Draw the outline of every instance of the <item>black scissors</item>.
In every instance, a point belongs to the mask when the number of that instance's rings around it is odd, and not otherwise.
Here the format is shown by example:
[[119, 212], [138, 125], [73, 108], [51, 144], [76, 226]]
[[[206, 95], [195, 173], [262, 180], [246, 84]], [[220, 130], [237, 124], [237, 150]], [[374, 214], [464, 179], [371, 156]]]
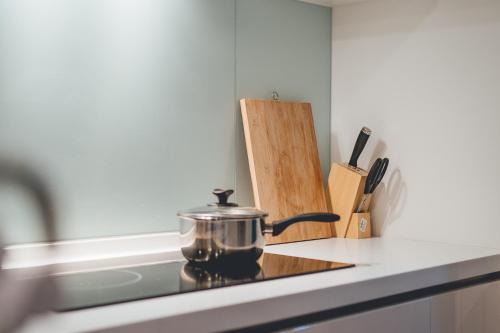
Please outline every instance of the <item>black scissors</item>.
[[372, 166], [368, 174], [365, 184], [363, 197], [361, 202], [356, 212], [360, 213], [367, 199], [369, 194], [373, 193], [378, 185], [379, 185], [385, 174], [389, 163], [389, 159], [387, 158], [382, 159], [378, 158]]

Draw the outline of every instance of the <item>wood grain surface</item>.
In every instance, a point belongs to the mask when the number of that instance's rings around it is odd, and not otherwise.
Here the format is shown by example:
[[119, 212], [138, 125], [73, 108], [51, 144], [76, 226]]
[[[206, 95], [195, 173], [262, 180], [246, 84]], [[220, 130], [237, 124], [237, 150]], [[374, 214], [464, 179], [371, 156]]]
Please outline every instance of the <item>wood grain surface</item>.
[[[367, 174], [366, 170], [358, 169], [354, 169], [344, 164], [334, 163], [331, 168], [328, 181], [328, 197], [330, 201], [332, 212], [340, 215], [341, 219], [333, 225], [337, 237], [346, 237], [350, 219], [352, 215], [361, 201]], [[369, 204], [369, 200], [365, 203], [365, 207]]]
[[344, 268], [353, 266], [355, 265], [339, 262], [334, 262], [304, 258], [296, 257], [286, 257], [279, 255], [269, 253], [265, 253], [258, 261], [259, 264], [266, 277], [269, 277], [301, 274], [305, 272], [331, 270]]
[[351, 214], [351, 218], [347, 229], [346, 238], [355, 239], [371, 238], [371, 217], [369, 212], [364, 212], [362, 213], [355, 213]]
[[[255, 203], [256, 207], [269, 213], [268, 222], [304, 213], [317, 212], [327, 212], [325, 193], [318, 151], [311, 107], [309, 103], [271, 101], [266, 100], [242, 99], [240, 102]], [[294, 224], [278, 237], [266, 236], [267, 243], [271, 244], [332, 237], [332, 229], [329, 223], [311, 222]]]

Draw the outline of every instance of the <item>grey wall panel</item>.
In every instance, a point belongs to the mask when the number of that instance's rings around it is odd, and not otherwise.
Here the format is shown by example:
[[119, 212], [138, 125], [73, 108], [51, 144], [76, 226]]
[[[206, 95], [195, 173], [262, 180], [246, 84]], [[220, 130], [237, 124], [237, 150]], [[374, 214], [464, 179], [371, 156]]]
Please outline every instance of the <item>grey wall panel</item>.
[[[318, 145], [323, 173], [326, 178], [330, 163], [329, 134], [330, 130], [331, 34], [331, 9], [291, 0], [258, 0], [252, 1], [236, 0], [237, 17], [236, 29], [237, 33], [236, 46], [237, 72], [237, 98], [270, 98], [273, 90], [278, 91], [282, 100], [307, 101], [312, 103]], [[252, 204], [251, 187], [240, 113], [238, 109], [237, 116], [237, 138], [236, 151], [238, 162], [237, 176], [236, 180], [239, 203]]]
[[[175, 230], [177, 226], [176, 210], [212, 201], [210, 190], [215, 186], [234, 186], [234, 89], [234, 2], [225, 0], [134, 0], [18, 1], [0, 0], [1, 43], [0, 66], [0, 155], [14, 155], [30, 161], [45, 171], [50, 178], [58, 198], [61, 239]], [[24, 223], [18, 214], [6, 214], [3, 223], [16, 225], [5, 238], [14, 242], [30, 241], [32, 221]]]
[[[237, 104], [239, 97], [268, 97], [273, 89], [277, 89], [283, 99], [309, 100], [313, 105], [323, 170], [327, 171], [329, 158], [330, 63], [331, 23], [330, 9], [290, 0], [255, 1], [213, 0], [0, 0], [0, 156], [14, 156], [29, 161], [48, 177], [56, 194], [60, 219], [60, 238], [69, 239], [177, 230], [176, 210], [214, 201], [209, 191], [216, 186], [236, 188], [237, 200], [244, 204], [251, 204], [251, 190], [239, 108]], [[34, 215], [21, 192], [0, 187], [0, 222], [5, 241], [15, 243], [40, 240]]]

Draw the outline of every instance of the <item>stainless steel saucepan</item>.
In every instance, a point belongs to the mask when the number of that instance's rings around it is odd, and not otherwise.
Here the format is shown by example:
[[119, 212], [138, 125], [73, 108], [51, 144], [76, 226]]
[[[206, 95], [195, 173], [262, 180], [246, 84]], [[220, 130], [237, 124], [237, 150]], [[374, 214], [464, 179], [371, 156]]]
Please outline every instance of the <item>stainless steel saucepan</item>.
[[255, 262], [262, 255], [265, 242], [264, 234], [279, 235], [289, 226], [296, 223], [310, 221], [331, 223], [341, 219], [338, 215], [330, 213], [310, 213], [293, 216], [282, 220], [274, 221], [270, 224], [265, 223], [267, 213], [252, 207], [238, 207], [237, 203], [228, 203], [228, 197], [235, 191], [217, 189], [212, 192], [218, 197], [218, 202], [207, 206], [182, 211], [177, 214], [180, 219], [181, 249], [184, 256], [191, 262], [201, 264], [211, 264], [231, 262], [243, 263], [248, 262]]

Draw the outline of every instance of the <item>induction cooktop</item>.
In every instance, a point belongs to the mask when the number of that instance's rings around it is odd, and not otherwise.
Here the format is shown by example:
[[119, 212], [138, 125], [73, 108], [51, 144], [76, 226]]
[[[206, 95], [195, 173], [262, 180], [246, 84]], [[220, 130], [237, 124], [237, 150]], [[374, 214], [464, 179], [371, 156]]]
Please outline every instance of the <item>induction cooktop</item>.
[[315, 273], [352, 267], [355, 265], [350, 264], [265, 253], [256, 264], [234, 265], [227, 267], [196, 266], [184, 261], [178, 261], [88, 272], [58, 275], [56, 279], [62, 291], [62, 299], [56, 311], [69, 311], [150, 298], [244, 284]]

